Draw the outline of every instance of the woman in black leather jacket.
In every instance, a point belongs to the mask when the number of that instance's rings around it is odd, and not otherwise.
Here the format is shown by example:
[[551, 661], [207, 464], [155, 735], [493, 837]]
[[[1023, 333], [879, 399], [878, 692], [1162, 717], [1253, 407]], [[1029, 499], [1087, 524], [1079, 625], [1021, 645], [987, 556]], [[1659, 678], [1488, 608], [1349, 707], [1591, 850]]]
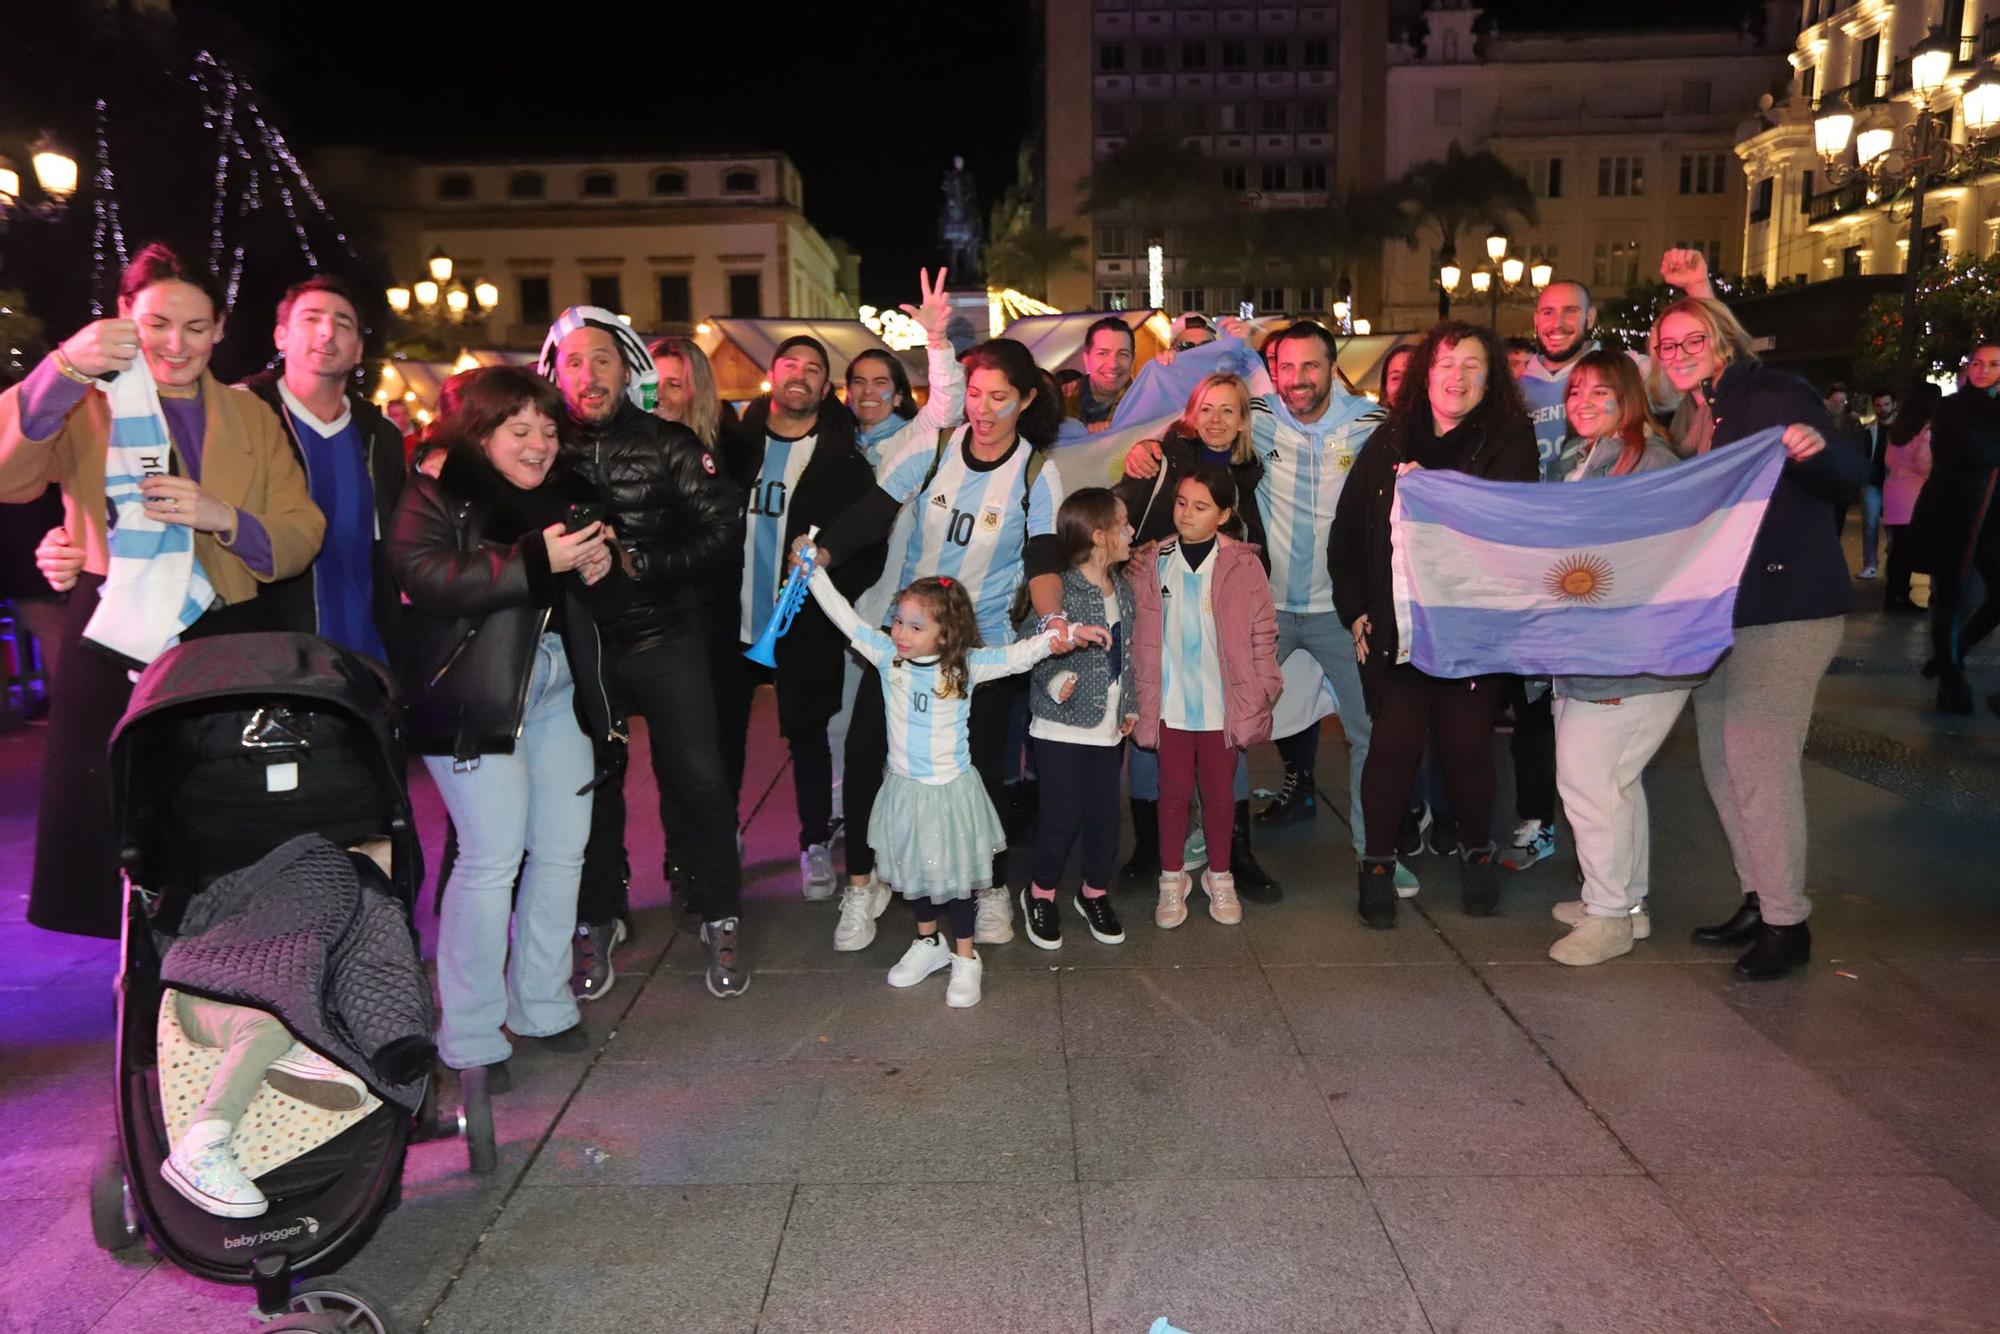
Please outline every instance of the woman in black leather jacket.
[[[623, 728], [603, 685], [601, 639], [584, 594], [615, 573], [610, 531], [599, 518], [570, 527], [571, 505], [594, 502], [595, 489], [558, 465], [562, 402], [547, 384], [523, 369], [495, 366], [470, 376], [439, 430], [443, 459], [435, 477], [419, 474], [406, 486], [387, 541], [392, 567], [410, 605], [406, 684], [412, 736], [458, 830], [459, 855], [443, 896], [438, 968], [442, 1009], [439, 1054], [454, 1069], [497, 1065], [512, 1053], [501, 1026], [561, 1050], [580, 1050], [584, 1039], [569, 986], [571, 933], [596, 775], [613, 767], [598, 760], [623, 746]], [[526, 853], [530, 853], [514, 903], [509, 896]], [[509, 913], [515, 921], [509, 965]], [[616, 581], [591, 598], [617, 592]]]
[[1160, 469], [1148, 478], [1126, 473], [1113, 489], [1126, 506], [1135, 534], [1134, 547], [1170, 537], [1174, 533], [1173, 502], [1179, 483], [1204, 463], [1227, 467], [1236, 483], [1245, 540], [1259, 548], [1260, 558], [1268, 569], [1263, 521], [1254, 497], [1264, 469], [1252, 443], [1251, 416], [1255, 409], [1247, 385], [1240, 377], [1224, 372], [1205, 377], [1193, 390], [1181, 417], [1171, 424], [1157, 443], [1161, 457]]

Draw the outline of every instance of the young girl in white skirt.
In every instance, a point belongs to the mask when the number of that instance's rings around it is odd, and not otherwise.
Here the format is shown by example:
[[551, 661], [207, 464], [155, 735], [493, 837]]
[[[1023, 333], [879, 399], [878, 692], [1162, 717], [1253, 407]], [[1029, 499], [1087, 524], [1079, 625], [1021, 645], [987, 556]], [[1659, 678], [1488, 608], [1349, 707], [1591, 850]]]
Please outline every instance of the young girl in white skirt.
[[[911, 987], [949, 965], [946, 1004], [956, 1009], [976, 1005], [981, 997], [982, 963], [973, 946], [976, 891], [992, 887], [994, 858], [1006, 847], [1003, 827], [969, 758], [970, 693], [978, 684], [1025, 671], [1052, 654], [1086, 642], [1109, 647], [1104, 627], [1077, 627], [1065, 634], [1053, 629], [1004, 647], [983, 647], [973, 606], [962, 584], [950, 578], [920, 578], [898, 594], [887, 634], [862, 622], [823, 569], [815, 568], [809, 587], [822, 610], [879, 673], [888, 723], [888, 767], [866, 831], [881, 877], [913, 903], [917, 938], [887, 976], [890, 986]], [[954, 950], [947, 950], [940, 934], [940, 917], [948, 913]], [[798, 550], [803, 557], [811, 548], [802, 538]]]

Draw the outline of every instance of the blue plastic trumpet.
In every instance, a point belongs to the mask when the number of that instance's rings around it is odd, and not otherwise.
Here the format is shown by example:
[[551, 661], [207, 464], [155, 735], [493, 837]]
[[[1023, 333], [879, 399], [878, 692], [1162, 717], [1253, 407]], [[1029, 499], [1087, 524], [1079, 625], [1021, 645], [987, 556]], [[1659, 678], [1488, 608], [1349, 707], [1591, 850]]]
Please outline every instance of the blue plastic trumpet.
[[[809, 584], [814, 569], [816, 552], [808, 549], [780, 592], [773, 615], [756, 643], [743, 652], [746, 658], [767, 668], [775, 668], [775, 647], [777, 640], [785, 634], [802, 606], [810, 595]], [[818, 531], [816, 526], [808, 530], [807, 540], [815, 539]]]

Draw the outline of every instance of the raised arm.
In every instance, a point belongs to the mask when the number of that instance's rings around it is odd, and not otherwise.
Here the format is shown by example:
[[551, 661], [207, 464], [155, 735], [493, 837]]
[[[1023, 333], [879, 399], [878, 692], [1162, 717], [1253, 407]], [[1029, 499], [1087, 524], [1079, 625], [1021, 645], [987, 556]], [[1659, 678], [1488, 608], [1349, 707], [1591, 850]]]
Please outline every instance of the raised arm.
[[810, 592], [826, 617], [872, 665], [880, 668], [894, 657], [894, 646], [887, 636], [878, 629], [866, 625], [856, 613], [852, 605], [840, 592], [824, 567], [816, 565], [809, 581]]

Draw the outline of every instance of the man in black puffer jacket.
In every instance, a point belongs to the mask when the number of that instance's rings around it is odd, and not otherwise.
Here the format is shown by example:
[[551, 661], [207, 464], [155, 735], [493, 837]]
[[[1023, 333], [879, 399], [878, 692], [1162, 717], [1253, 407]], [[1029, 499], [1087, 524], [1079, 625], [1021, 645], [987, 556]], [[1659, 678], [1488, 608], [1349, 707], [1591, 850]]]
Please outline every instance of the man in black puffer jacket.
[[[656, 418], [641, 403], [653, 390], [652, 362], [642, 345], [612, 313], [593, 307], [571, 307], [553, 325], [542, 352], [541, 372], [558, 386], [571, 418], [565, 448], [572, 462], [603, 494], [632, 589], [626, 605], [603, 624], [612, 689], [625, 711], [645, 716], [664, 829], [671, 831], [680, 875], [675, 891], [701, 916], [708, 954], [707, 987], [718, 998], [741, 994], [748, 982], [736, 946], [741, 880], [734, 806], [722, 762], [707, 636], [716, 619], [715, 600], [733, 589], [741, 544], [741, 498], [713, 455], [688, 428]], [[582, 1000], [603, 995], [614, 978], [608, 963], [626, 911], [622, 845], [625, 816], [622, 787], [616, 781], [599, 787], [579, 904], [579, 934], [587, 951]]]
[[[755, 643], [765, 632], [785, 580], [788, 555], [796, 538], [816, 526], [827, 526], [876, 489], [874, 474], [856, 443], [854, 419], [841, 403], [829, 396], [830, 358], [818, 340], [800, 335], [779, 344], [768, 373], [772, 391], [752, 404], [733, 433], [727, 469], [747, 498], [736, 635], [743, 648]], [[833, 766], [828, 730], [843, 701], [847, 640], [809, 598], [774, 648], [775, 673], [733, 653], [718, 686], [724, 756], [733, 801], [739, 799], [751, 700], [760, 682], [774, 682], [780, 729], [790, 750], [798, 815], [802, 892], [810, 900], [830, 899], [838, 883], [831, 858]], [[843, 561], [833, 576], [836, 587], [851, 601], [875, 583], [885, 563], [886, 542], [880, 542]], [[941, 300], [935, 313], [940, 326], [947, 311]]]

